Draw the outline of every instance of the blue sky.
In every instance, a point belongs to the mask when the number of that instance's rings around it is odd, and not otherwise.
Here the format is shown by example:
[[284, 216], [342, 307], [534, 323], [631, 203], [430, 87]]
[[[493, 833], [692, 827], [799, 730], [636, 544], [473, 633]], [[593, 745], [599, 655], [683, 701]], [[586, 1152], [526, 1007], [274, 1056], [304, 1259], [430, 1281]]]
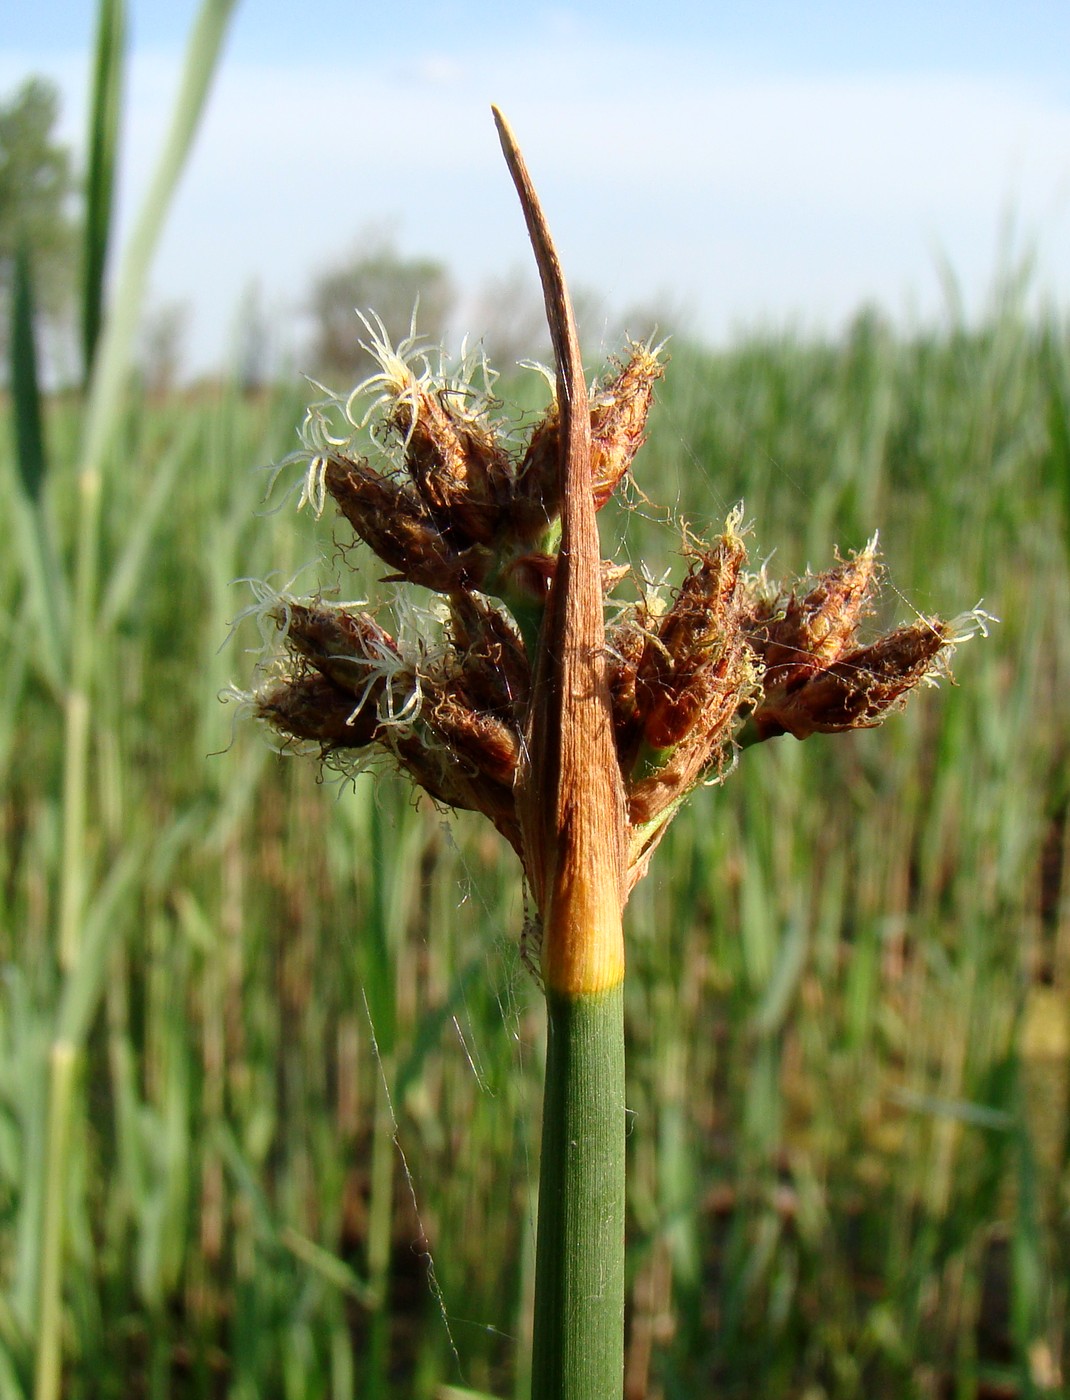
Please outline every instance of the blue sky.
[[[246, 0], [239, 7], [203, 131], [183, 183], [152, 279], [155, 300], [189, 304], [188, 356], [197, 368], [225, 359], [239, 296], [254, 282], [299, 364], [303, 301], [314, 272], [353, 248], [368, 227], [389, 228], [403, 252], [437, 257], [449, 264], [470, 299], [486, 280], [530, 265], [524, 234], [488, 113], [491, 100], [503, 105], [525, 149], [572, 281], [601, 291], [613, 315], [638, 306], [678, 307], [710, 339], [723, 340], [750, 326], [784, 325], [834, 333], [863, 302], [876, 302], [901, 323], [933, 318], [944, 302], [938, 261], [951, 265], [969, 308], [981, 305], [998, 261], [1001, 235], [1011, 215], [1018, 251], [1036, 244], [1036, 293], [1066, 303], [1070, 285], [1070, 8], [1065, 0], [978, 3], [603, 3], [509, 6], [500, 3], [376, 5], [309, 0], [302, 4]], [[134, 2], [121, 209], [128, 222], [160, 144], [193, 4]], [[64, 135], [80, 147], [94, 4], [52, 1], [5, 15], [0, 94], [33, 71], [52, 75], [65, 93]]]
[[[587, 0], [583, 5], [503, 5], [500, 0], [472, 0], [468, 3], [369, 4], [343, 0], [309, 0], [302, 10], [313, 22], [297, 22], [293, 0], [248, 0], [239, 9], [232, 33], [231, 56], [238, 62], [275, 62], [285, 54], [298, 61], [322, 58], [325, 44], [382, 58], [417, 43], [424, 49], [451, 51], [480, 34], [518, 45], [528, 33], [555, 26], [618, 34], [637, 44], [658, 46], [675, 41], [733, 57], [752, 67], [787, 72], [889, 72], [934, 68], [982, 73], [1014, 74], [1067, 89], [1070, 77], [1066, 56], [1070, 42], [1070, 9], [1060, 0], [921, 0], [847, 3], [755, 0], [748, 4], [704, 3], [622, 4], [620, 0]], [[95, 7], [91, 0], [49, 0], [45, 4], [20, 6], [5, 17], [5, 47], [22, 52], [60, 48], [83, 52], [93, 28]], [[196, 5], [178, 0], [165, 4], [133, 1], [135, 40], [141, 47], [181, 47]]]

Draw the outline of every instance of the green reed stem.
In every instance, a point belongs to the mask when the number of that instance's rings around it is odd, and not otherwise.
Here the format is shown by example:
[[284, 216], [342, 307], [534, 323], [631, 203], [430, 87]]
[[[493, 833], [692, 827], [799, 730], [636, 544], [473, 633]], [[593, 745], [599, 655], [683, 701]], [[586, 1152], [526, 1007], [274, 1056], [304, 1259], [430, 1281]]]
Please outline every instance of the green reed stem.
[[532, 1400], [612, 1400], [622, 1391], [624, 1344], [625, 1103], [623, 981], [605, 991], [574, 997], [547, 989], [548, 1032], [537, 1239]]
[[63, 1267], [64, 1199], [68, 1188], [67, 1173], [76, 1059], [76, 1048], [68, 1041], [61, 1039], [52, 1044], [49, 1055], [48, 1151], [45, 1161], [45, 1182], [40, 1253], [40, 1302], [34, 1400], [55, 1400], [61, 1393], [62, 1354], [61, 1326], [62, 1276]]
[[366, 1271], [371, 1299], [370, 1333], [363, 1390], [371, 1400], [389, 1395], [390, 1300], [389, 1295], [393, 1218], [393, 1171], [395, 1152], [394, 1119], [387, 1088], [387, 1075], [393, 1081], [394, 1068], [392, 1059], [381, 1066], [382, 1074], [377, 1086], [373, 1125]]

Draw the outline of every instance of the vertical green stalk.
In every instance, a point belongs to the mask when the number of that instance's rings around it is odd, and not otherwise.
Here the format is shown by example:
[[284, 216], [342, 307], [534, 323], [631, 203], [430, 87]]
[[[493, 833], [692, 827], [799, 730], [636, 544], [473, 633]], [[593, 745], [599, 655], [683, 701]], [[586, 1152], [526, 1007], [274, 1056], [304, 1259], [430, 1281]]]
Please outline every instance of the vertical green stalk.
[[63, 1236], [64, 1218], [63, 1201], [67, 1188], [67, 1168], [76, 1060], [75, 1047], [62, 1038], [51, 1047], [49, 1057], [48, 1150], [45, 1163], [45, 1185], [40, 1258], [40, 1303], [34, 1400], [51, 1400], [60, 1394], [62, 1365], [61, 1316]]
[[366, 1266], [371, 1306], [367, 1363], [363, 1373], [363, 1392], [372, 1400], [388, 1395], [390, 1322], [389, 1299], [393, 1209], [394, 1121], [387, 1085], [394, 1075], [394, 1058], [380, 1060], [373, 1120]]
[[[62, 849], [59, 898], [58, 956], [65, 1004], [96, 976], [89, 942], [83, 950], [89, 883], [87, 844], [89, 800], [89, 752], [96, 659], [101, 640], [97, 603], [103, 470], [123, 409], [134, 340], [143, 304], [148, 270], [168, 208], [199, 123], [235, 0], [203, 0], [189, 43], [171, 128], [122, 265], [115, 300], [103, 327], [93, 364], [77, 479], [75, 567], [69, 653], [64, 702], [64, 744]], [[89, 1024], [77, 1039], [59, 1027], [51, 1052], [36, 1356], [35, 1400], [56, 1400], [62, 1382], [62, 1262], [65, 1227], [65, 1185], [68, 1177], [74, 1064]], [[100, 0], [101, 53], [107, 50], [107, 100], [101, 99], [101, 112], [116, 100], [122, 27], [120, 10], [108, 0]], [[86, 237], [102, 249], [106, 240], [98, 219]]]
[[93, 368], [77, 483], [77, 535], [68, 687], [65, 718], [63, 799], [64, 808], [62, 878], [60, 895], [59, 954], [62, 968], [70, 968], [77, 952], [86, 893], [85, 846], [87, 808], [86, 791], [93, 663], [99, 639], [94, 625], [98, 577], [102, 476], [106, 457], [122, 412], [133, 345], [142, 310], [149, 266], [174, 192], [202, 114], [235, 0], [203, 0], [188, 46], [181, 84], [169, 134], [122, 263], [115, 301], [104, 324]]
[[366, 1265], [370, 1297], [369, 1341], [361, 1378], [361, 1392], [373, 1400], [389, 1395], [389, 1372], [391, 1248], [394, 1219], [393, 1171], [395, 1152], [395, 1122], [389, 1093], [396, 1080], [397, 1009], [395, 972], [391, 933], [400, 920], [399, 902], [412, 879], [413, 863], [403, 835], [407, 826], [396, 807], [387, 808], [385, 797], [380, 800], [364, 785], [370, 852], [369, 914], [362, 939], [361, 971], [368, 1018], [373, 1038], [378, 1071], [372, 1129]]
[[35, 334], [36, 308], [29, 248], [20, 243], [15, 256], [10, 300], [9, 379], [19, 490], [15, 500], [15, 536], [22, 558], [27, 599], [35, 615], [33, 631], [49, 643], [37, 648], [36, 662], [56, 697], [63, 691], [62, 671], [66, 620], [63, 590], [50, 534], [44, 497], [48, 463], [44, 429]]
[[46, 473], [46, 462], [34, 325], [35, 307], [29, 251], [21, 241], [15, 254], [11, 295], [10, 358], [10, 383], [17, 462], [21, 484], [27, 500], [35, 506], [39, 500]]
[[83, 250], [82, 323], [83, 377], [88, 386], [103, 319], [105, 270], [111, 231], [121, 108], [122, 62], [125, 43], [126, 16], [124, 0], [100, 0], [95, 51], [93, 91], [89, 119], [89, 159], [86, 183]]
[[550, 989], [547, 994], [548, 1036], [543, 1119], [536, 1269], [532, 1400], [609, 1400], [621, 1394], [624, 1356], [625, 1124], [623, 981], [604, 991], [574, 997]]

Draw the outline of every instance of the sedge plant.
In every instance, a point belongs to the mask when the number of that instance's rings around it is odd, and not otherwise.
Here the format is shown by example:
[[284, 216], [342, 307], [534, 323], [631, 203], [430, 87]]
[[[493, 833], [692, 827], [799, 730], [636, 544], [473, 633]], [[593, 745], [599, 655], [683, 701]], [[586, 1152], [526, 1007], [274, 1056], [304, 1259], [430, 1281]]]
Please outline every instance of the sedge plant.
[[[555, 392], [549, 408], [522, 438], [493, 399], [487, 365], [469, 359], [453, 374], [410, 337], [394, 349], [377, 323], [367, 322], [379, 371], [347, 396], [326, 395], [306, 410], [299, 454], [308, 471], [303, 498], [320, 509], [329, 497], [358, 537], [385, 564], [401, 598], [415, 586], [437, 599], [419, 625], [387, 626], [373, 610], [263, 590], [258, 607], [282, 639], [248, 703], [286, 743], [347, 767], [384, 753], [440, 806], [482, 812], [518, 853], [536, 912], [538, 970], [546, 1001], [548, 1030], [539, 1190], [532, 1379], [534, 1400], [602, 1400], [621, 1393], [624, 1343], [625, 1239], [624, 906], [673, 816], [696, 785], [726, 777], [741, 750], [779, 735], [807, 736], [875, 725], [913, 689], [944, 671], [954, 646], [986, 624], [980, 609], [953, 623], [926, 616], [866, 643], [858, 636], [880, 583], [875, 541], [816, 576], [786, 586], [748, 567], [741, 508], [730, 513], [722, 535], [706, 542], [686, 535], [687, 574], [670, 598], [601, 553], [596, 516], [631, 470], [665, 360], [660, 347], [637, 343], [589, 390], [564, 276], [525, 163], [506, 121], [495, 111], [503, 151], [519, 195], [541, 279], [555, 360]], [[359, 448], [368, 426], [384, 460], [374, 466]]]

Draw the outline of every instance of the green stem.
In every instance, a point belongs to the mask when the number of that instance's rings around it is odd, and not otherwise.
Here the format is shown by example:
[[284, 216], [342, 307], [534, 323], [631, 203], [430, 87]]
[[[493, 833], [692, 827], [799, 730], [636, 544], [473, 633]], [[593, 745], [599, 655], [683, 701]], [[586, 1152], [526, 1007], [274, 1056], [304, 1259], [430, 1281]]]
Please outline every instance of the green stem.
[[372, 1296], [369, 1341], [362, 1393], [372, 1399], [388, 1395], [390, 1313], [389, 1309], [390, 1257], [393, 1216], [394, 1119], [386, 1083], [397, 1082], [393, 1056], [381, 1066], [381, 1077], [378, 1082], [373, 1131], [367, 1253], [368, 1286]]
[[624, 1320], [625, 1124], [623, 982], [604, 991], [573, 997], [547, 989], [548, 1033], [537, 1241], [532, 1400], [609, 1400], [621, 1394], [623, 1381]]
[[51, 1046], [49, 1061], [48, 1130], [38, 1304], [38, 1339], [34, 1395], [36, 1400], [56, 1400], [60, 1393], [62, 1369], [61, 1314], [62, 1310], [61, 1287], [63, 1266], [64, 1216], [63, 1204], [68, 1185], [67, 1181], [72, 1098], [75, 1075], [76, 1050], [69, 1040], [60, 1039]]

